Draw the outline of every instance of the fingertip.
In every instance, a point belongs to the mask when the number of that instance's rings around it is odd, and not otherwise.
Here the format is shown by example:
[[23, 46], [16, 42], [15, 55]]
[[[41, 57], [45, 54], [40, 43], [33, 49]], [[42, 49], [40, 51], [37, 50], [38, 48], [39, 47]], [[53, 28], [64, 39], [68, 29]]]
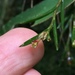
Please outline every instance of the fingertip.
[[[4, 50], [2, 51], [6, 54], [7, 53], [9, 53], [15, 50], [14, 48], [18, 47], [26, 41], [31, 38], [35, 36], [36, 34], [37, 36], [37, 33], [30, 29], [26, 28], [15, 28], [11, 30], [6, 33], [0, 37], [0, 47]], [[9, 50], [9, 51], [8, 52], [8, 50]]]
[[[13, 74], [16, 75], [22, 74], [27, 71], [27, 70], [31, 68], [38, 62], [39, 62], [42, 57], [43, 57], [44, 53], [44, 45], [42, 41], [40, 41], [37, 47], [37, 48], [30, 47], [32, 46], [30, 45], [23, 47], [19, 47], [19, 46], [29, 39], [35, 36], [36, 35], [38, 34], [34, 31], [30, 29], [26, 28], [16, 28], [14, 29], [13, 29], [8, 32], [0, 37], [0, 46], [2, 53], [8, 56], [7, 61], [3, 61], [5, 62], [9, 62], [5, 65], [8, 65], [12, 63], [13, 61], [13, 65], [12, 65], [5, 69], [7, 71], [8, 71], [8, 75], [9, 73], [9, 72], [7, 69], [10, 69], [10, 72], [11, 74], [15, 73]], [[30, 73], [32, 73], [32, 75], [36, 75], [41, 75], [41, 74], [35, 71], [32, 70], [30, 71], [26, 74], [24, 75], [29, 75], [27, 74], [31, 75]], [[11, 70], [10, 68], [12, 68], [13, 67], [15, 69]], [[17, 64], [19, 65], [16, 65]], [[17, 66], [14, 66], [15, 65]]]
[[25, 75], [41, 75], [38, 71], [34, 69], [31, 69], [24, 74]]

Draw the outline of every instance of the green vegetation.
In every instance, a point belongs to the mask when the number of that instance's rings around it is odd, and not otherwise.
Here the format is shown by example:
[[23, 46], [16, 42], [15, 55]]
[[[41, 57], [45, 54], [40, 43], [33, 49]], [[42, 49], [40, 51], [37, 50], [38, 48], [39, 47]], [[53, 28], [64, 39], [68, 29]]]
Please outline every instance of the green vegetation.
[[43, 74], [41, 75], [74, 75], [75, 73], [75, 41], [75, 0], [33, 0], [33, 4], [32, 1], [32, 0], [0, 0], [0, 35], [2, 35], [8, 31], [14, 28], [21, 27], [26, 27], [32, 29], [38, 33], [38, 35], [28, 40], [21, 45], [21, 46], [25, 46], [32, 43], [34, 41], [40, 39], [38, 40], [43, 40], [45, 45], [45, 54], [43, 58], [35, 67], [38, 70]]

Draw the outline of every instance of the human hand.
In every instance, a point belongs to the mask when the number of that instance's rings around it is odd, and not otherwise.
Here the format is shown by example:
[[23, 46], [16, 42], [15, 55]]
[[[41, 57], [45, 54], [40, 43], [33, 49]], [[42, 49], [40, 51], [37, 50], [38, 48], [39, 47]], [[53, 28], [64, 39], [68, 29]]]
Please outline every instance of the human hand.
[[30, 47], [32, 46], [30, 45], [23, 47], [18, 47], [25, 42], [27, 40], [31, 38], [37, 34], [33, 31], [29, 29], [25, 28], [17, 28], [15, 29], [14, 29], [1, 36], [0, 37], [0, 75], [41, 75], [40, 73], [33, 69], [32, 68], [43, 56], [44, 52], [44, 48], [43, 43], [44, 42], [40, 41], [37, 48]]

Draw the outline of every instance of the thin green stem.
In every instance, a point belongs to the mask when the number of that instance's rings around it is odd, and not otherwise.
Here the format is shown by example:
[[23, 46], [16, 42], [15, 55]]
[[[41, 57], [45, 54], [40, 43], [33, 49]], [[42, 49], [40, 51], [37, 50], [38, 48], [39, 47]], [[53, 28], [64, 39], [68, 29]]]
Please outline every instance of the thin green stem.
[[59, 0], [59, 1], [56, 6], [56, 10], [54, 12], [51, 23], [48, 28], [47, 28], [49, 32], [50, 32], [50, 31], [52, 28], [53, 24], [55, 20], [55, 18], [57, 11], [58, 8], [61, 3], [62, 0]]

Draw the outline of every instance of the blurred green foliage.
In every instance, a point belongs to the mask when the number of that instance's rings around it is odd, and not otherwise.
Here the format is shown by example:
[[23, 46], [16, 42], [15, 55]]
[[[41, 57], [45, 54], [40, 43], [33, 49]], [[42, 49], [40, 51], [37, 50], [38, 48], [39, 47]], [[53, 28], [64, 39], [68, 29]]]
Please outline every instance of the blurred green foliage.
[[[4, 34], [5, 33], [11, 29], [13, 28], [20, 27], [26, 27], [32, 29], [38, 33], [40, 34], [42, 32], [46, 30], [44, 29], [50, 28], [49, 33], [51, 40], [52, 41], [47, 42], [46, 40], [44, 41], [45, 47], [45, 54], [43, 58], [34, 68], [35, 68], [39, 71], [40, 71], [42, 75], [74, 75], [75, 73], [75, 41], [75, 0], [0, 0], [0, 35]], [[34, 38], [30, 40], [25, 44], [27, 44], [31, 43], [32, 40], [35, 40], [35, 38]], [[58, 51], [55, 49], [58, 48]], [[58, 3], [59, 5], [57, 8]], [[61, 3], [58, 2], [61, 1]], [[56, 13], [53, 12], [57, 11], [56, 12]], [[54, 18], [55, 16], [55, 20]]]

